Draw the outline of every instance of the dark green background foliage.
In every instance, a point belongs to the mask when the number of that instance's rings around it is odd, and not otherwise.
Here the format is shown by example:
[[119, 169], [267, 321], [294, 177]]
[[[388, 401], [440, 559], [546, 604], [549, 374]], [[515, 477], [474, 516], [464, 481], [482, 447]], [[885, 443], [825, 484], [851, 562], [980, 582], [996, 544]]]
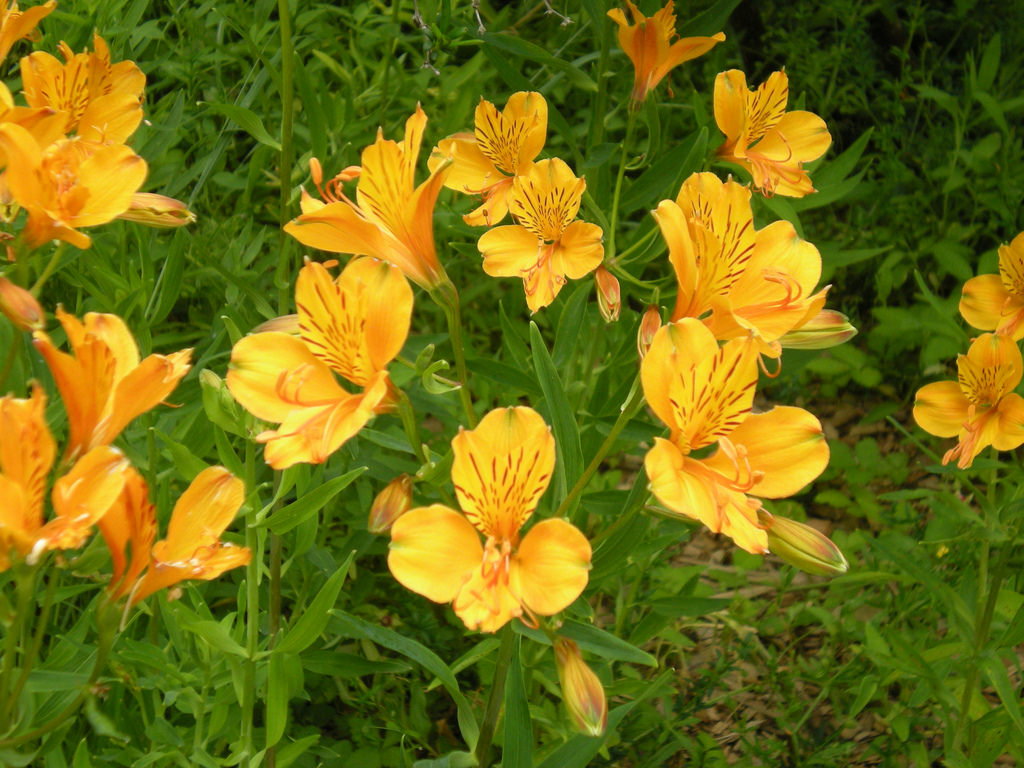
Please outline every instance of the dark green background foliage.
[[[834, 145], [813, 173], [819, 197], [759, 200], [758, 222], [787, 217], [822, 253], [831, 306], [847, 313], [862, 334], [827, 353], [786, 352], [782, 374], [765, 388], [765, 402], [798, 403], [822, 417], [833, 450], [831, 469], [811, 490], [774, 508], [828, 528], [851, 562], [850, 573], [829, 581], [808, 578], [773, 559], [750, 556], [680, 521], [643, 513], [619, 528], [614, 521], [646, 500], [640, 458], [659, 428], [645, 412], [629, 423], [575, 518], [612, 533], [596, 548], [591, 584], [567, 616], [604, 631], [581, 645], [607, 688], [612, 716], [606, 742], [573, 735], [561, 707], [551, 649], [524, 637], [513, 678], [529, 702], [535, 764], [543, 766], [938, 765], [959, 704], [966, 665], [984, 665], [985, 696], [971, 701], [980, 724], [975, 766], [1024, 757], [1024, 721], [1011, 693], [1020, 689], [1021, 658], [1002, 650], [1024, 641], [1021, 578], [1010, 578], [996, 607], [992, 647], [975, 648], [965, 616], [977, 611], [977, 553], [996, 537], [936, 470], [937, 459], [909, 417], [913, 393], [926, 379], [949, 378], [969, 335], [955, 313], [961, 282], [995, 266], [995, 248], [1023, 229], [1024, 164], [1021, 141], [1024, 29], [1005, 3], [739, 2], [724, 28], [729, 40], [673, 74], [646, 106], [624, 192], [619, 252], [655, 227], [647, 212], [693, 170], [730, 171], [711, 160], [719, 141], [710, 99], [716, 72], [741, 67], [754, 85], [782, 66], [790, 76], [791, 103], [825, 117]], [[202, 466], [219, 462], [240, 473], [246, 462], [245, 417], [204, 406], [197, 371], [225, 372], [233, 339], [278, 314], [275, 268], [283, 247], [297, 270], [304, 249], [278, 232], [280, 184], [290, 188], [292, 217], [313, 155], [330, 175], [358, 161], [379, 127], [395, 138], [418, 101], [430, 117], [418, 180], [430, 145], [470, 126], [481, 96], [501, 106], [515, 89], [541, 90], [552, 110], [545, 157], [562, 156], [586, 181], [597, 208], [610, 199], [633, 73], [601, 0], [555, 5], [573, 21], [565, 27], [540, 4], [481, 2], [482, 35], [468, 1], [421, 0], [425, 30], [412, 24], [412, 3], [294, 3], [297, 163], [287, 180], [279, 174], [280, 60], [276, 2], [65, 1], [43, 26], [46, 51], [61, 38], [81, 50], [96, 29], [109, 41], [114, 59], [133, 58], [147, 75], [147, 121], [133, 141], [152, 169], [145, 189], [183, 198], [199, 216], [196, 225], [169, 233], [116, 223], [95, 231], [93, 249], [75, 255], [48, 285], [47, 306], [119, 313], [138, 335], [143, 353], [195, 346], [196, 367], [172, 398], [182, 406], [145, 416], [121, 441], [134, 463], [155, 479], [164, 523], [174, 499]], [[397, 586], [385, 567], [386, 541], [365, 531], [370, 500], [393, 476], [419, 467], [395, 417], [382, 417], [324, 466], [289, 469], [278, 492], [292, 522], [282, 523], [285, 626], [293, 629], [327, 585], [340, 591], [326, 624], [303, 627], [307, 644], [260, 666], [259, 732], [281, 734], [277, 766], [404, 766], [462, 749], [455, 701], [424, 650], [449, 667], [469, 705], [482, 709], [494, 667], [495, 638], [468, 634], [453, 613]], [[238, 570], [171, 603], [155, 598], [130, 620], [93, 711], [53, 735], [32, 765], [221, 765], [238, 733], [236, 694], [244, 650], [240, 623], [244, 574]], [[557, 404], [543, 389], [546, 352], [581, 429], [577, 463], [589, 461], [618, 415], [636, 370], [635, 332], [654, 286], [670, 306], [675, 289], [659, 237], [625, 264], [644, 287], [623, 283], [623, 319], [607, 327], [598, 316], [590, 282], [571, 283], [536, 320], [545, 351], [532, 338], [520, 284], [482, 275], [474, 230], [461, 222], [471, 202], [445, 191], [435, 218], [439, 255], [462, 295], [475, 394], [485, 408], [529, 401], [552, 423]], [[426, 392], [422, 363], [392, 368], [416, 407], [436, 468], [416, 485], [417, 503], [439, 502], [448, 482], [458, 402]], [[55, 626], [37, 691], [72, 691], [85, 661], [89, 614], [74, 612]], [[443, 315], [418, 291], [413, 333], [402, 357], [449, 357]], [[62, 585], [61, 600], [84, 608], [95, 596], [87, 577], [102, 570], [106, 551], [94, 542]], [[680, 29], [710, 35], [706, 3], [678, 7]], [[272, 500], [271, 472], [260, 466], [256, 509]], [[39, 360], [21, 379], [49, 379]], [[343, 589], [336, 573], [355, 551]], [[596, 70], [604, 48], [610, 72]], [[1019, 549], [1009, 571], [1021, 573]]]

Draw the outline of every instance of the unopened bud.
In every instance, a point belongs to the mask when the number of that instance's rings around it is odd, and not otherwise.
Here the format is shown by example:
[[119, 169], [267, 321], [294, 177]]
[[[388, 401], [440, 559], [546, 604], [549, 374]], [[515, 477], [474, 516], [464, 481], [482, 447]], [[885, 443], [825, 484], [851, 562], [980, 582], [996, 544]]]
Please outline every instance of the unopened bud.
[[0, 310], [19, 329], [25, 331], [43, 330], [45, 326], [45, 316], [43, 310], [35, 298], [30, 292], [14, 283], [7, 278], [0, 276]]
[[226, 431], [243, 437], [247, 436], [245, 428], [245, 419], [241, 410], [228, 389], [223, 379], [210, 369], [202, 369], [199, 374], [202, 401], [205, 413], [209, 420]]
[[371, 507], [368, 523], [368, 529], [371, 533], [378, 534], [388, 531], [396, 520], [411, 508], [413, 480], [408, 474], [402, 474], [389, 483], [375, 498]]
[[560, 637], [554, 643], [556, 663], [563, 698], [574, 725], [582, 732], [592, 736], [599, 736], [604, 733], [607, 719], [607, 703], [603, 687], [596, 674], [583, 660], [578, 646], [574, 641]]
[[175, 228], [195, 222], [196, 218], [195, 214], [187, 208], [186, 204], [176, 199], [153, 193], [135, 193], [131, 199], [128, 210], [118, 215], [117, 218], [156, 228]]
[[783, 348], [800, 349], [823, 349], [833, 347], [843, 343], [856, 335], [857, 330], [845, 315], [833, 310], [823, 309], [806, 323], [782, 336], [779, 340]]
[[655, 335], [661, 326], [661, 312], [658, 306], [652, 305], [648, 307], [643, 316], [639, 327], [637, 339], [637, 347], [640, 360], [642, 361], [650, 347]]
[[784, 561], [806, 572], [821, 575], [831, 575], [845, 573], [848, 569], [848, 563], [845, 557], [835, 544], [826, 536], [811, 526], [789, 519], [772, 515], [763, 509], [758, 509], [759, 523], [768, 530], [768, 550]]
[[619, 318], [621, 309], [621, 298], [619, 281], [601, 264], [594, 273], [599, 311], [606, 323], [616, 322]]

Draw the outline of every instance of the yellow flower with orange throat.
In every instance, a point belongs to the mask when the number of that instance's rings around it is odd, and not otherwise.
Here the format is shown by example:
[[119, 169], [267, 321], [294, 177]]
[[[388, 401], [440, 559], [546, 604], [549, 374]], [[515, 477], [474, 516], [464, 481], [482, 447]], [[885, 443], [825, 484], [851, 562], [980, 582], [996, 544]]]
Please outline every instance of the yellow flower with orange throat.
[[[386, 366], [399, 354], [409, 332], [413, 302], [412, 290], [398, 268], [375, 259], [360, 258], [350, 261], [336, 281], [323, 265], [309, 261], [300, 271], [296, 284], [299, 336], [279, 331], [255, 333], [240, 340], [233, 348], [226, 384], [237, 401], [258, 419], [281, 424], [278, 429], [261, 432], [256, 439], [265, 445], [265, 461], [277, 470], [300, 462], [321, 464], [346, 441], [355, 435], [374, 415], [394, 408], [394, 394]], [[338, 382], [337, 375], [360, 391], [351, 392]]]
[[522, 278], [529, 308], [533, 312], [551, 304], [568, 278], [579, 279], [596, 269], [603, 260], [602, 230], [599, 226], [576, 220], [586, 183], [584, 179], [576, 177], [564, 161], [554, 158], [535, 163], [526, 175], [515, 177], [509, 199], [510, 210], [517, 224], [496, 227], [481, 235], [477, 245], [483, 257], [483, 270], [491, 276]]
[[792, 197], [802, 197], [815, 191], [804, 165], [822, 156], [831, 144], [831, 136], [822, 118], [808, 111], [786, 111], [789, 93], [788, 77], [784, 71], [775, 72], [755, 90], [748, 89], [745, 74], [739, 70], [730, 70], [717, 75], [714, 90], [714, 113], [719, 128], [726, 137], [717, 155], [742, 167], [751, 174], [755, 186], [767, 195], [777, 194]]
[[555, 460], [554, 439], [540, 415], [526, 406], [491, 410], [474, 430], [461, 430], [452, 442], [453, 455], [452, 477], [462, 513], [440, 504], [412, 509], [397, 519], [392, 526], [388, 565], [395, 578], [406, 587], [438, 603], [452, 602], [454, 611], [469, 628], [492, 633], [516, 617], [535, 627], [537, 616], [553, 615], [571, 605], [587, 584], [591, 558], [591, 546], [579, 529], [557, 517], [536, 523], [521, 537], [521, 530], [532, 515], [551, 478]]

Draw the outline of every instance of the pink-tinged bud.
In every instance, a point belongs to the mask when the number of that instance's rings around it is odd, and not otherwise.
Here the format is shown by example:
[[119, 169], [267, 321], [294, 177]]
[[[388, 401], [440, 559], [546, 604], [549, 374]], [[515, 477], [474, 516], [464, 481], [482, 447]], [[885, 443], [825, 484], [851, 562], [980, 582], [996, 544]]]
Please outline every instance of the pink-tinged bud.
[[619, 319], [621, 308], [620, 282], [601, 264], [594, 273], [598, 304], [601, 315], [606, 323], [614, 322]]
[[0, 276], [0, 310], [19, 329], [25, 331], [43, 330], [45, 326], [45, 316], [43, 310], [33, 295], [28, 291], [12, 282], [8, 278]]
[[299, 322], [297, 314], [289, 314], [282, 316], [273, 318], [264, 322], [252, 329], [251, 333], [275, 332], [279, 332], [297, 336], [300, 332]]
[[800, 349], [823, 349], [833, 347], [843, 343], [856, 335], [857, 330], [845, 315], [833, 310], [823, 309], [806, 323], [782, 336], [779, 341], [783, 348]]
[[185, 204], [179, 200], [155, 193], [136, 193], [132, 195], [128, 210], [118, 215], [118, 219], [126, 220], [156, 228], [174, 228], [187, 225], [196, 221], [196, 215], [189, 210]]
[[648, 307], [643, 316], [638, 330], [637, 345], [640, 360], [643, 360], [652, 343], [654, 337], [661, 326], [661, 311], [659, 307], [652, 305]]
[[402, 474], [389, 483], [374, 499], [369, 516], [368, 529], [371, 533], [378, 534], [388, 531], [396, 520], [410, 509], [412, 501], [412, 478], [406, 474]]
[[557, 669], [564, 702], [575, 726], [582, 732], [592, 736], [599, 736], [604, 733], [607, 719], [607, 703], [603, 687], [597, 676], [583, 660], [578, 646], [574, 641], [559, 637], [554, 644]]
[[772, 515], [761, 508], [758, 512], [759, 523], [767, 529], [769, 551], [788, 563], [806, 572], [821, 575], [832, 575], [845, 573], [848, 569], [848, 563], [845, 557], [835, 544], [826, 536], [811, 526], [789, 519]]

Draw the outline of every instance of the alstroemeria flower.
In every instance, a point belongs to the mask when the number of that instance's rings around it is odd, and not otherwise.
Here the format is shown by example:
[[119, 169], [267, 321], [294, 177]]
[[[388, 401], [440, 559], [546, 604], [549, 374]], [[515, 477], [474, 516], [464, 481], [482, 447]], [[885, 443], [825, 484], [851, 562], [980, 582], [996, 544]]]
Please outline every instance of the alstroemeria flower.
[[976, 328], [1010, 336], [1015, 342], [1024, 337], [1024, 231], [1016, 236], [1009, 245], [1002, 245], [998, 250], [999, 275], [982, 275], [972, 278], [965, 283], [959, 307], [960, 313], [969, 324]]
[[47, 107], [65, 114], [64, 133], [75, 132], [82, 139], [102, 143], [123, 143], [132, 135], [142, 120], [143, 114], [141, 107], [146, 78], [133, 61], [125, 61], [112, 64], [108, 45], [98, 34], [94, 34], [94, 51], [75, 54], [63, 41], [59, 47], [65, 63], [45, 52], [37, 51], [21, 60], [21, 74], [26, 102], [32, 107]]
[[12, 0], [0, 3], [0, 61], [6, 58], [12, 47], [18, 40], [32, 36], [38, 23], [46, 16], [56, 8], [56, 0], [50, 0], [40, 5], [28, 8], [23, 11], [19, 10], [17, 0]]
[[745, 73], [738, 70], [731, 70], [717, 75], [714, 93], [714, 112], [719, 129], [725, 134], [726, 140], [718, 151], [719, 157], [744, 167], [752, 176], [754, 185], [765, 194], [801, 197], [815, 191], [803, 164], [819, 158], [831, 145], [831, 137], [825, 123], [818, 115], [805, 111], [786, 112], [788, 97], [788, 77], [784, 71], [775, 72], [754, 91], [748, 90]]
[[609, 11], [607, 15], [619, 26], [618, 35], [620, 46], [634, 64], [635, 78], [631, 98], [634, 103], [643, 102], [647, 96], [670, 71], [680, 64], [703, 55], [718, 43], [725, 40], [725, 35], [721, 32], [709, 37], [690, 37], [671, 42], [677, 35], [675, 28], [676, 18], [671, 0], [651, 17], [645, 17], [631, 0], [625, 0], [633, 18], [634, 25], [630, 25], [623, 11], [617, 8]]
[[597, 268], [603, 259], [602, 229], [596, 225], [575, 220], [586, 184], [584, 179], [576, 177], [564, 161], [556, 158], [535, 163], [527, 174], [515, 178], [508, 205], [517, 224], [493, 228], [480, 237], [478, 247], [483, 256], [483, 269], [489, 275], [503, 277], [519, 277], [523, 279], [527, 303], [532, 312], [549, 305], [555, 298], [568, 278], [579, 279]]
[[491, 410], [473, 431], [461, 430], [452, 442], [454, 457], [451, 475], [463, 514], [439, 504], [409, 510], [392, 524], [388, 565], [395, 578], [408, 588], [438, 603], [452, 602], [454, 611], [469, 628], [494, 633], [515, 616], [535, 625], [534, 615], [552, 615], [572, 604], [587, 584], [592, 552], [589, 542], [579, 530], [559, 517], [540, 521], [520, 539], [520, 532], [548, 486], [555, 461], [554, 439], [540, 415], [526, 406]]
[[45, 418], [46, 395], [37, 384], [28, 400], [5, 396], [0, 401], [0, 470], [0, 564], [0, 571], [9, 567], [11, 551], [27, 558], [46, 550], [78, 548], [84, 544], [96, 523], [111, 507], [124, 485], [128, 462], [118, 450], [103, 446], [91, 450], [74, 464], [69, 471], [54, 482], [51, 498], [55, 517], [44, 525], [44, 506], [48, 476], [54, 462], [56, 449]]
[[228, 570], [248, 563], [251, 557], [250, 549], [220, 541], [220, 536], [235, 517], [245, 498], [244, 483], [223, 467], [215, 466], [206, 469], [199, 473], [176, 503], [172, 512], [166, 538], [153, 545], [147, 570], [131, 593], [132, 605], [157, 591], [185, 580], [212, 580]]
[[47, 362], [61, 395], [69, 420], [69, 440], [65, 456], [73, 458], [95, 447], [111, 443], [134, 418], [151, 409], [167, 398], [190, 368], [191, 348], [165, 356], [153, 354], [140, 361], [138, 347], [130, 331], [120, 317], [112, 314], [87, 313], [82, 321], [58, 308], [55, 314], [65, 330], [72, 354], [59, 351], [44, 331], [34, 332], [34, 344]]
[[28, 212], [28, 220], [22, 235], [30, 247], [38, 247], [53, 240], [61, 240], [83, 249], [91, 246], [91, 239], [77, 229], [109, 222], [128, 209], [133, 195], [144, 182], [147, 172], [146, 162], [129, 148], [118, 144], [103, 145], [78, 138], [58, 140], [44, 149], [27, 129], [15, 124], [1, 124], [0, 129], [0, 149], [8, 157], [4, 181], [13, 200]]
[[97, 525], [111, 554], [112, 564], [112, 574], [108, 589], [115, 600], [130, 591], [148, 564], [152, 546], [157, 530], [156, 510], [149, 498], [148, 487], [141, 475], [133, 468], [129, 468], [123, 490], [106, 514], [98, 521]]
[[[299, 462], [322, 463], [346, 441], [355, 435], [373, 415], [393, 407], [391, 384], [386, 368], [403, 347], [410, 327], [413, 301], [412, 290], [397, 267], [367, 257], [351, 260], [335, 282], [324, 266], [310, 261], [300, 271], [296, 285], [299, 337], [276, 331], [251, 334], [234, 345], [226, 384], [237, 401], [257, 418], [282, 424], [277, 430], [260, 433], [256, 439], [266, 444], [265, 461], [278, 470]], [[354, 394], [341, 387], [334, 373], [363, 390]]]
[[754, 334], [762, 353], [776, 358], [782, 353], [778, 339], [814, 318], [824, 305], [828, 288], [813, 293], [821, 272], [821, 258], [814, 245], [799, 238], [790, 222], [777, 221], [760, 230], [754, 230], [749, 189], [732, 181], [722, 182], [712, 173], [693, 174], [685, 181], [675, 202], [663, 201], [654, 213], [669, 246], [669, 254], [680, 287], [672, 320], [688, 317], [700, 317], [720, 341]]
[[[794, 494], [824, 471], [830, 453], [819, 422], [811, 413], [795, 407], [778, 407], [763, 413], [751, 414], [758, 369], [756, 344], [749, 340], [733, 339], [721, 347], [708, 329], [697, 319], [687, 318], [659, 329], [641, 367], [642, 384], [649, 406], [670, 429], [669, 439], [658, 438], [644, 459], [652, 493], [672, 512], [699, 520], [714, 532], [729, 535], [739, 547], [753, 553], [767, 553], [767, 533], [758, 519], [759, 498], [780, 498]], [[694, 458], [691, 453], [717, 443], [717, 451], [707, 458]]]
[[528, 173], [545, 142], [547, 125], [547, 105], [543, 96], [536, 92], [516, 92], [510, 98], [500, 114], [493, 104], [482, 99], [476, 109], [474, 133], [456, 134], [441, 141], [431, 154], [428, 167], [434, 172], [450, 158], [451, 164], [445, 183], [446, 187], [464, 193], [482, 195], [483, 204], [463, 217], [466, 223], [475, 226], [492, 226], [499, 223], [508, 213], [508, 198], [515, 177]]
[[[363, 150], [360, 168], [345, 170], [323, 188], [319, 162], [311, 162], [312, 177], [325, 201], [316, 200], [303, 191], [301, 215], [285, 226], [284, 230], [305, 245], [334, 253], [372, 256], [394, 264], [410, 279], [429, 291], [448, 278], [436, 256], [433, 231], [433, 213], [437, 196], [445, 180], [448, 164], [438, 165], [425, 182], [414, 188], [415, 167], [427, 118], [420, 106], [408, 120], [402, 143], [384, 139], [380, 129], [374, 144]], [[342, 192], [342, 183], [359, 176], [355, 204]]]
[[960, 354], [957, 359], [958, 381], [932, 382], [917, 391], [913, 412], [914, 418], [920, 427], [931, 434], [941, 437], [958, 437], [958, 443], [943, 456], [943, 465], [956, 459], [960, 469], [969, 467], [977, 455], [989, 445], [1000, 451], [1012, 450], [1024, 443], [1024, 398], [1013, 392], [1024, 374], [1024, 364], [1018, 345], [1008, 335], [985, 333], [973, 341], [966, 355]]

